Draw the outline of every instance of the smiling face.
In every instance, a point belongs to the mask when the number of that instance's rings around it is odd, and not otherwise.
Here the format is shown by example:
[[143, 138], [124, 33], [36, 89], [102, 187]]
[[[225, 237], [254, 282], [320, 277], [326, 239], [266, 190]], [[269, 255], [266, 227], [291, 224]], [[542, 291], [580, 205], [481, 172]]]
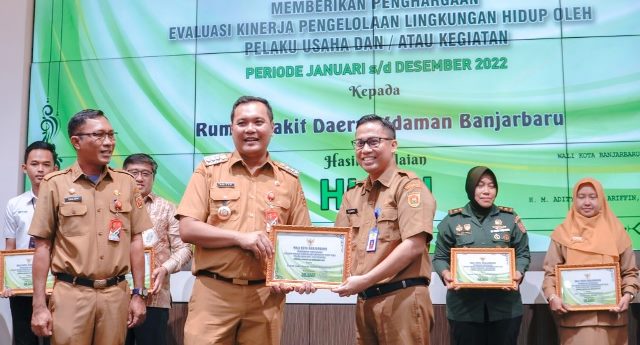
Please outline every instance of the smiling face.
[[487, 208], [491, 207], [494, 203], [497, 193], [495, 182], [490, 174], [484, 173], [480, 179], [475, 188], [474, 200], [483, 208]]
[[367, 141], [372, 138], [382, 138], [377, 147], [372, 147], [367, 143], [361, 148], [356, 147], [356, 158], [360, 166], [368, 173], [372, 180], [377, 180], [390, 165], [394, 163], [394, 155], [397, 149], [397, 141], [394, 139], [389, 139], [390, 135], [383, 125], [377, 121], [372, 121], [361, 124], [356, 130], [356, 140], [363, 141]]
[[600, 212], [602, 206], [599, 202], [597, 192], [591, 184], [584, 184], [579, 188], [574, 201], [574, 207], [578, 213], [585, 217], [590, 218], [596, 215]]
[[102, 139], [97, 139], [90, 135], [83, 135], [91, 133], [113, 133], [113, 129], [106, 117], [98, 117], [91, 119], [86, 119], [84, 123], [77, 129], [76, 133], [81, 135], [71, 135], [71, 142], [77, 152], [77, 157], [79, 164], [83, 167], [89, 168], [92, 172], [86, 171], [84, 173], [93, 173], [101, 171], [102, 168], [110, 162], [115, 146], [115, 137], [112, 138], [107, 135]]
[[243, 159], [260, 160], [266, 156], [269, 143], [274, 131], [274, 124], [270, 119], [268, 114], [267, 107], [262, 103], [256, 101], [241, 104], [236, 107], [231, 126], [232, 137], [236, 149]]

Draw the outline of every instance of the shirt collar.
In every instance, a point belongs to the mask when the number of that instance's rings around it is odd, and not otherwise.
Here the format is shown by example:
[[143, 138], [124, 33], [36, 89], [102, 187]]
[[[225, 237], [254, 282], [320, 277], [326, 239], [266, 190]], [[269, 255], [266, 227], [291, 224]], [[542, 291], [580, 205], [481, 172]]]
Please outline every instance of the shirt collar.
[[370, 176], [367, 176], [364, 186], [366, 191], [370, 191], [373, 187], [376, 180], [382, 185], [388, 188], [391, 184], [393, 178], [397, 170], [397, 167], [390, 165], [381, 175], [379, 178], [374, 181], [372, 181]]
[[[76, 182], [81, 176], [86, 176], [87, 180], [89, 180], [88, 175], [85, 174], [80, 167], [78, 163], [78, 161], [76, 161], [69, 169], [71, 170], [72, 176], [71, 174], [72, 181]], [[106, 178], [113, 179], [111, 175], [113, 171], [112, 167], [106, 166], [105, 166], [99, 177], [97, 182], [96, 185], [101, 181]]]
[[31, 189], [25, 193], [24, 202], [26, 206], [30, 206], [36, 202], [37, 202], [37, 196], [34, 194], [33, 189]]
[[145, 202], [153, 203], [157, 197], [153, 192], [151, 192], [144, 198]]
[[[245, 164], [237, 150], [235, 151], [234, 151], [229, 159], [229, 164], [230, 162], [229, 168], [231, 172], [231, 168], [237, 164], [241, 164], [246, 167], [246, 164]], [[267, 151], [267, 159], [265, 163], [258, 170], [262, 169], [265, 166], [270, 166], [272, 170], [275, 170], [275, 166], [274, 162], [270, 159], [270, 155]]]
[[[475, 216], [471, 207], [471, 203], [467, 203], [464, 208], [463, 207], [462, 214], [463, 214], [470, 217], [474, 217], [475, 219]], [[494, 215], [499, 213], [499, 209], [498, 208], [495, 204], [491, 206], [491, 210], [489, 211], [488, 215]]]

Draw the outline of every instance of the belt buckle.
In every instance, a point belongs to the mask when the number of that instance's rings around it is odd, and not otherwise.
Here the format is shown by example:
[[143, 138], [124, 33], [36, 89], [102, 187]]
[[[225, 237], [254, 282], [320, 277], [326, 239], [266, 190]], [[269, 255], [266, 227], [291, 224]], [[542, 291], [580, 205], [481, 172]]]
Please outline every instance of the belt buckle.
[[94, 280], [93, 284], [93, 288], [96, 289], [103, 289], [107, 287], [107, 279], [102, 279], [98, 280]]
[[233, 284], [238, 285], [249, 285], [249, 281], [244, 279], [241, 279], [233, 278], [232, 281]]

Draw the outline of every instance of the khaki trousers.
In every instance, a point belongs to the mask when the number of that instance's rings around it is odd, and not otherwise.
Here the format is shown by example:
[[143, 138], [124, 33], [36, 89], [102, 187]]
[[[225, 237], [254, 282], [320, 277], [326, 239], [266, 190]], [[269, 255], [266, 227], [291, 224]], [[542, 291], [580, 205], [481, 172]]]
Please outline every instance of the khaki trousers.
[[358, 298], [356, 310], [357, 342], [362, 345], [395, 345], [399, 344], [408, 345], [416, 344], [423, 345], [430, 345], [430, 335], [434, 322], [434, 317], [432, 305], [427, 286], [415, 286], [397, 290], [389, 294], [364, 300]]
[[127, 322], [130, 298], [128, 284], [125, 280], [114, 286], [103, 289], [95, 289], [78, 285], [74, 286], [68, 283], [58, 281], [55, 285], [49, 303], [53, 321], [53, 334], [51, 338], [51, 345], [120, 345], [124, 343], [127, 327]]
[[281, 337], [285, 296], [281, 294], [271, 294], [271, 288], [264, 285], [236, 285], [204, 276], [197, 276], [194, 283], [191, 297], [189, 303], [189, 310], [185, 326], [184, 335], [185, 345], [236, 344], [279, 345]]

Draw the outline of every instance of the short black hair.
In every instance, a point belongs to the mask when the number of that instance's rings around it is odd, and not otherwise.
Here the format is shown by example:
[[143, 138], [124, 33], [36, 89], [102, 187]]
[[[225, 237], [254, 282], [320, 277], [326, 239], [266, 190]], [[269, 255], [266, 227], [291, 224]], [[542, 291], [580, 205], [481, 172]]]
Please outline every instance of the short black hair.
[[150, 155], [143, 153], [137, 153], [127, 156], [123, 163], [123, 167], [125, 170], [127, 166], [131, 164], [147, 164], [151, 166], [153, 174], [155, 175], [157, 171], [158, 165], [154, 159]]
[[101, 117], [107, 118], [105, 114], [101, 110], [89, 109], [85, 109], [75, 114], [69, 121], [68, 126], [68, 136], [70, 137], [76, 135], [78, 128], [82, 126], [88, 119], [95, 119]]
[[263, 98], [254, 96], [240, 96], [235, 102], [232, 108], [231, 115], [230, 114], [231, 123], [233, 123], [234, 118], [234, 114], [237, 107], [243, 104], [254, 102], [258, 102], [263, 104], [266, 106], [269, 118], [272, 123], [273, 121], [273, 114], [271, 106], [267, 100]]
[[59, 166], [57, 160], [58, 162], [58, 156], [56, 152], [56, 149], [54, 144], [43, 141], [33, 141], [26, 149], [24, 155], [24, 162], [26, 165], [28, 158], [28, 157], [31, 151], [38, 149], [50, 151], [52, 155], [54, 165], [57, 167]]
[[379, 122], [387, 131], [391, 139], [396, 139], [396, 132], [393, 124], [387, 120], [375, 114], [370, 114], [362, 116], [357, 122], [356, 125], [356, 129], [362, 125], [369, 122]]

